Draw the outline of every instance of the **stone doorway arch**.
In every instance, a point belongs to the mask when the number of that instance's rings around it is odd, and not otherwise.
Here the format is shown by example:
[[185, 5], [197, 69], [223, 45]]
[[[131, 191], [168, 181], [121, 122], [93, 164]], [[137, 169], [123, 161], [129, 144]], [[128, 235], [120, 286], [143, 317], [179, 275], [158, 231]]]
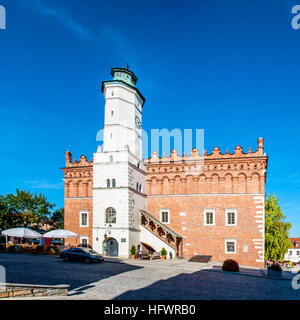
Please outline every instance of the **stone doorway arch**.
[[103, 241], [103, 252], [104, 252], [106, 256], [118, 256], [119, 245], [117, 240], [114, 238], [108, 238]]

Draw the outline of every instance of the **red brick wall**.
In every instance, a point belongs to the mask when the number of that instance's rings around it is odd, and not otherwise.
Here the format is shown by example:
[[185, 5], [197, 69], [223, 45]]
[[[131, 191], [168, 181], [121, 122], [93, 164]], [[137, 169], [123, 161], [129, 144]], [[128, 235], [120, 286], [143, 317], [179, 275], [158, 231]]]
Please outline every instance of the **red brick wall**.
[[[92, 197], [93, 191], [93, 172], [92, 159], [89, 163], [85, 156], [81, 156], [79, 163], [75, 159], [72, 164], [72, 156], [70, 152], [66, 152], [66, 167], [62, 168], [64, 175], [65, 188], [64, 191], [64, 229], [77, 233], [79, 236], [77, 240], [78, 245], [80, 242], [80, 236], [89, 236], [89, 245], [92, 245], [93, 203]], [[89, 227], [80, 227], [80, 211], [89, 211]], [[76, 245], [76, 239], [70, 238], [65, 241], [71, 245]]]
[[[259, 232], [258, 224], [255, 217], [257, 208], [252, 195], [230, 195], [226, 196], [202, 195], [191, 196], [188, 195], [184, 196], [171, 196], [147, 197], [147, 211], [159, 220], [160, 218], [159, 210], [162, 208], [170, 209], [170, 222], [169, 227], [179, 234], [183, 236], [183, 254], [185, 258], [189, 258], [195, 254], [208, 255], [212, 255], [213, 261], [222, 262], [228, 258], [232, 258], [244, 265], [262, 267], [263, 263], [255, 261], [261, 256], [255, 246], [253, 239], [258, 239], [262, 237], [262, 233]], [[225, 226], [225, 209], [237, 208], [237, 226]], [[215, 226], [204, 226], [204, 209], [215, 209]], [[225, 239], [236, 239], [236, 254], [225, 254]], [[248, 253], [243, 253], [243, 245], [248, 245]], [[186, 213], [185, 217], [180, 215], [181, 212]]]
[[[83, 199], [77, 198], [79, 199], [65, 198], [65, 207], [64, 228], [71, 231], [76, 233], [81, 236], [89, 236], [89, 243], [92, 247], [92, 227], [93, 215], [92, 217], [93, 209], [93, 203], [92, 198], [88, 199]], [[89, 210], [89, 227], [80, 227], [80, 211]], [[76, 239], [70, 238], [64, 241], [71, 245], [76, 245]], [[77, 238], [77, 244], [81, 243], [80, 242], [80, 237]]]

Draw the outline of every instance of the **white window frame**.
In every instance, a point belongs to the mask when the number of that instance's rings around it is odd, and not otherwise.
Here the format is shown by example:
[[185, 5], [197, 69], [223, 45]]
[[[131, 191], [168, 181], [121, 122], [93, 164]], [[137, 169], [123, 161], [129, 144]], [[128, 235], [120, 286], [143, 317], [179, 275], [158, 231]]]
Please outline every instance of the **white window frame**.
[[[225, 239], [225, 254], [236, 254], [237, 252], [237, 243], [236, 239]], [[234, 252], [228, 252], [227, 249], [227, 243], [229, 242], [234, 242], [234, 246], [235, 250]]]
[[[225, 209], [225, 226], [237, 226], [237, 216], [238, 214], [237, 209], [233, 208], [229, 209]], [[233, 212], [235, 213], [235, 224], [228, 224], [228, 213], [230, 213]]]
[[[89, 211], [87, 210], [81, 210], [80, 213], [80, 227], [89, 227]], [[87, 214], [87, 225], [82, 225], [82, 214]]]
[[80, 245], [82, 245], [82, 240], [85, 239], [87, 240], [87, 248], [89, 245], [89, 236], [80, 236]]
[[[207, 209], [209, 208], [203, 210], [204, 216], [204, 225], [207, 226], [215, 226], [215, 209]], [[212, 224], [208, 224], [206, 221], [206, 214], [209, 213], [213, 213], [213, 222]]]
[[[162, 208], [160, 210], [160, 222], [164, 224], [170, 224], [170, 209], [164, 208], [166, 209]], [[162, 213], [164, 212], [168, 212], [168, 222], [163, 222], [162, 219]]]

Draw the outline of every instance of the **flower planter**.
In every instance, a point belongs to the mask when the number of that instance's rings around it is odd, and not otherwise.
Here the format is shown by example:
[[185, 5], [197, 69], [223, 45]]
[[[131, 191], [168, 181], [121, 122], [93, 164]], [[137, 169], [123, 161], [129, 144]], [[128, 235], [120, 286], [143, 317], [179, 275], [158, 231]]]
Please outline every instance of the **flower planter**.
[[131, 255], [131, 259], [135, 259], [137, 257], [135, 255]]
[[166, 259], [166, 256], [161, 256], [162, 259]]
[[272, 270], [274, 269], [268, 269], [267, 275], [270, 277], [281, 277], [282, 273], [282, 271]]

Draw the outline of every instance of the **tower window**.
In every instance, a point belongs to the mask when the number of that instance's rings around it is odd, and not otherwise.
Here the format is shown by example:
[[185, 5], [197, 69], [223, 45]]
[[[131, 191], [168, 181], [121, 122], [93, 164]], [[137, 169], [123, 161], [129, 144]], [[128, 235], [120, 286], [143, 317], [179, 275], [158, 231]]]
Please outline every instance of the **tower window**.
[[136, 183], [136, 189], [138, 192], [139, 185], [140, 184]]
[[111, 114], [112, 117], [114, 115], [114, 111], [112, 109]]
[[110, 188], [110, 179], [107, 179], [106, 181], [107, 185], [107, 188]]
[[111, 95], [114, 96], [114, 91], [113, 92], [112, 90]]
[[106, 209], [105, 214], [105, 223], [109, 223], [111, 224], [116, 223], [116, 210], [114, 208], [110, 207]]
[[111, 155], [110, 154], [109, 159], [110, 163], [114, 162], [113, 161], [113, 156]]
[[141, 184], [139, 184], [139, 190], [137, 191], [141, 192]]
[[114, 179], [112, 179], [112, 187], [115, 188], [116, 186], [116, 180]]

